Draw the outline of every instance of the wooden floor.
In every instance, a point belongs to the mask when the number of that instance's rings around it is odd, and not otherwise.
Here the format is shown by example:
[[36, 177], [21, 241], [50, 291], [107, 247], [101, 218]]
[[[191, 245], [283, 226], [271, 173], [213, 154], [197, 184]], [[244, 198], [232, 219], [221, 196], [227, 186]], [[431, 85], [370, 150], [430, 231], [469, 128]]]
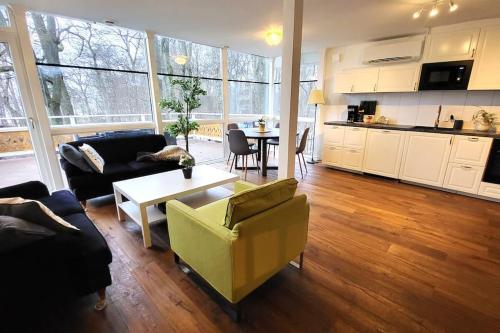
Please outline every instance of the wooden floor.
[[[91, 307], [97, 297], [92, 295], [61, 309], [50, 309], [38, 331], [63, 332], [340, 332], [500, 332], [500, 204], [405, 184], [392, 180], [337, 171], [318, 166], [309, 166], [309, 174], [300, 182], [299, 189], [307, 194], [311, 203], [309, 238], [305, 253], [305, 268], [300, 272], [292, 267], [286, 268], [245, 299], [243, 304], [244, 318], [240, 324], [234, 323], [205, 292], [174, 265], [172, 253], [169, 249], [165, 224], [153, 226], [154, 247], [148, 250], [143, 248], [139, 228], [131, 222], [118, 223], [111, 198], [91, 202], [88, 213], [106, 237], [113, 253], [112, 273], [113, 285], [108, 289], [109, 305], [104, 312], [94, 312]], [[265, 181], [249, 171], [249, 180], [260, 182]]]

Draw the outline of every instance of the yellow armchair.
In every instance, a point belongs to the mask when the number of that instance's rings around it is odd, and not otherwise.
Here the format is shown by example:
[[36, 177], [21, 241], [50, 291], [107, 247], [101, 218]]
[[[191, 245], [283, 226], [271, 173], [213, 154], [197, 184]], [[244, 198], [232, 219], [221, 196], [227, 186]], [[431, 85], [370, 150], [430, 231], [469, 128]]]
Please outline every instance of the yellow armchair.
[[[292, 260], [303, 253], [307, 239], [309, 208], [306, 195], [297, 195], [275, 206], [236, 223], [231, 230], [224, 225], [229, 198], [217, 201], [197, 209], [193, 209], [176, 200], [168, 201], [167, 206], [167, 213], [170, 242], [173, 252], [202, 277], [229, 302], [235, 304], [283, 268]], [[235, 194], [258, 187], [250, 183], [239, 181], [235, 183]]]

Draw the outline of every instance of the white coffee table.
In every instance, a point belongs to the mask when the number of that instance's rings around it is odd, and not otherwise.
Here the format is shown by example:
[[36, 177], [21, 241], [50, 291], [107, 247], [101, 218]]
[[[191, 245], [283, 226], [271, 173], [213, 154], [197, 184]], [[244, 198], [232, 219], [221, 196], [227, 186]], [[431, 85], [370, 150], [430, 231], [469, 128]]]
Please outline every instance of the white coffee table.
[[[131, 219], [141, 226], [143, 237], [144, 245], [147, 249], [152, 246], [149, 223], [165, 220], [166, 216], [157, 208], [154, 205], [174, 199], [179, 199], [194, 193], [204, 191], [239, 180], [239, 176], [210, 166], [201, 165], [193, 167], [192, 179], [185, 179], [181, 169], [117, 182], [113, 183], [115, 197], [119, 222], [125, 219], [124, 214], [128, 215]], [[123, 197], [126, 197], [129, 201], [123, 202]]]

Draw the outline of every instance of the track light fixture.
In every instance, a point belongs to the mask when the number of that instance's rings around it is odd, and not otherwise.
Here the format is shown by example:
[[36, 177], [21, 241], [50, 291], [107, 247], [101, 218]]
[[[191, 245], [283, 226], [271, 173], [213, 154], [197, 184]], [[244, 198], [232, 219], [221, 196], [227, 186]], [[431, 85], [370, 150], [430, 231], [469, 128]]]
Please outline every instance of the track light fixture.
[[412, 18], [415, 19], [419, 19], [422, 15], [424, 11], [428, 11], [428, 16], [429, 18], [433, 18], [439, 15], [440, 11], [440, 6], [446, 4], [447, 4], [449, 8], [449, 12], [455, 12], [458, 8], [459, 7], [455, 1], [451, 0], [434, 0], [423, 4], [423, 6], [418, 10], [414, 12], [413, 11]]

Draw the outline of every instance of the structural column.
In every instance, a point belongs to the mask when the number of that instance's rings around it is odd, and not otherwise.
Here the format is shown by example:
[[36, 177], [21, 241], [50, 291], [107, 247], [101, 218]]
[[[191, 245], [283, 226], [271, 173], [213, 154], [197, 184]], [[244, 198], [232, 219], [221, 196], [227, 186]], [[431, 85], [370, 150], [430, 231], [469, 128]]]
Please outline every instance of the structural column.
[[161, 112], [161, 109], [159, 105], [161, 98], [161, 94], [160, 90], [158, 77], [157, 62], [155, 50], [155, 34], [150, 31], [146, 31], [147, 43], [146, 41], [147, 50], [148, 68], [148, 72], [150, 92], [150, 96], [153, 114], [153, 118], [155, 126], [155, 132], [160, 134], [163, 133], [163, 124]]
[[227, 143], [227, 135], [226, 137], [227, 129], [227, 124], [229, 123], [230, 103], [230, 91], [228, 75], [228, 47], [226, 46], [221, 49], [221, 61], [222, 81], [223, 103], [223, 131], [222, 129], [223, 139], [222, 137], [224, 148], [224, 156], [229, 156], [229, 147]]
[[280, 100], [280, 134], [279, 167], [278, 178], [287, 178], [294, 177], [295, 165], [296, 137], [297, 129], [300, 74], [301, 45], [302, 35], [303, 0], [283, 0], [283, 36], [282, 59], [281, 102]]

